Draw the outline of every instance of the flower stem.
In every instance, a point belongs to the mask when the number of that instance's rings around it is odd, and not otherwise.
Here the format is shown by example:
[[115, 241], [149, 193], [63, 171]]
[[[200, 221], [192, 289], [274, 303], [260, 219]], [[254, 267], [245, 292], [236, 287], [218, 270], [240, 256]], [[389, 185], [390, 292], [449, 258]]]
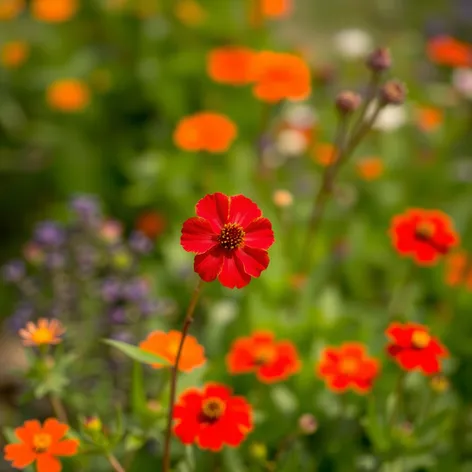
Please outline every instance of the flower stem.
[[118, 460], [112, 453], [108, 453], [107, 456], [107, 458], [113, 468], [116, 472], [125, 472], [125, 470]]
[[389, 423], [390, 428], [393, 428], [395, 422], [398, 416], [401, 412], [402, 402], [403, 404], [404, 383], [406, 376], [406, 371], [401, 371], [397, 381], [397, 383], [394, 395], [395, 395], [395, 402], [393, 406], [390, 418], [388, 423]]
[[57, 419], [63, 423], [68, 424], [68, 417], [64, 406], [62, 402], [58, 396], [54, 394], [50, 394], [49, 399], [54, 412], [57, 418]]
[[177, 352], [175, 362], [171, 370], [170, 393], [168, 412], [167, 425], [165, 437], [163, 463], [163, 472], [170, 472], [170, 444], [172, 428], [173, 411], [175, 403], [176, 391], [177, 383], [178, 367], [182, 353], [184, 343], [189, 330], [190, 326], [193, 321], [193, 314], [203, 286], [203, 281], [200, 279], [198, 284], [194, 290], [193, 294], [187, 309], [183, 325], [181, 340]]

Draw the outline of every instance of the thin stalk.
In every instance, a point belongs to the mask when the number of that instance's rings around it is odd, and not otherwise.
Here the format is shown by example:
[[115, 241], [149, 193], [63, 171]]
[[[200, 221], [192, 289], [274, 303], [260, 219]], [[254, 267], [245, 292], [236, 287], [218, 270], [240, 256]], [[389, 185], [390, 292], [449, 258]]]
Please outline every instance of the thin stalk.
[[64, 406], [62, 402], [58, 396], [52, 393], [49, 397], [50, 402], [56, 417], [59, 421], [63, 423], [68, 424], [68, 417]]
[[203, 281], [200, 280], [194, 291], [186, 312], [182, 330], [182, 334], [179, 346], [177, 352], [175, 362], [171, 370], [170, 393], [169, 405], [167, 419], [167, 425], [165, 437], [163, 463], [163, 472], [170, 472], [170, 444], [172, 428], [173, 411], [175, 405], [178, 371], [178, 367], [182, 353], [183, 346], [191, 324], [193, 321], [193, 314], [203, 286]]
[[395, 422], [398, 416], [401, 412], [401, 408], [403, 403], [404, 387], [404, 383], [406, 376], [406, 371], [401, 371], [398, 379], [395, 391], [395, 402], [393, 406], [390, 418], [388, 422], [390, 428], [393, 428]]
[[112, 453], [108, 453], [110, 454], [107, 454], [107, 458], [111, 465], [115, 471], [116, 472], [125, 472], [125, 470], [118, 460], [117, 459]]

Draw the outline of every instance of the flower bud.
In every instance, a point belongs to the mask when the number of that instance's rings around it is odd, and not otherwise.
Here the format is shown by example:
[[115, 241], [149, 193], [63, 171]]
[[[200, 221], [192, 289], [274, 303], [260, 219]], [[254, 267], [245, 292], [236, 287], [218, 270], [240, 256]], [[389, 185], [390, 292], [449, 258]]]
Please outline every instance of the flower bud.
[[267, 453], [268, 453], [266, 445], [262, 443], [258, 442], [253, 442], [249, 447], [249, 451], [251, 456], [256, 459], [259, 460], [264, 461], [267, 457]]
[[291, 206], [293, 203], [293, 195], [287, 190], [279, 189], [273, 192], [273, 200], [275, 205], [282, 208]]
[[338, 94], [335, 101], [337, 110], [342, 114], [348, 114], [352, 113], [357, 110], [360, 105], [362, 100], [359, 94], [357, 94], [351, 91], [343, 91]]
[[91, 416], [93, 417], [89, 417], [84, 420], [84, 426], [87, 431], [92, 432], [98, 432], [102, 430], [103, 426], [103, 425], [100, 419], [96, 416]]
[[378, 48], [372, 52], [367, 58], [366, 63], [367, 67], [374, 72], [381, 72], [390, 69], [392, 64], [392, 60], [390, 52], [387, 48]]
[[298, 422], [299, 428], [302, 433], [306, 435], [310, 435], [316, 432], [318, 428], [318, 423], [316, 419], [312, 414], [306, 413], [300, 417]]
[[380, 99], [383, 104], [398, 105], [403, 104], [405, 100], [407, 92], [405, 85], [401, 82], [397, 80], [390, 80], [384, 84], [380, 91]]
[[436, 375], [431, 378], [430, 385], [433, 390], [438, 393], [442, 393], [448, 390], [450, 386], [450, 383], [447, 377], [441, 374], [437, 374], [439, 375]]

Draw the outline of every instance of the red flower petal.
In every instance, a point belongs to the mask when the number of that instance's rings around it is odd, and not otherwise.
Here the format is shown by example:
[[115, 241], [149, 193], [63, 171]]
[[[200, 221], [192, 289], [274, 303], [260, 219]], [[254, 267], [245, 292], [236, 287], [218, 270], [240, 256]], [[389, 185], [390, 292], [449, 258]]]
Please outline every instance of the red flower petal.
[[237, 257], [233, 257], [231, 254], [223, 256], [223, 265], [220, 273], [218, 279], [222, 285], [228, 288], [241, 288], [245, 286], [250, 283], [251, 277], [245, 271], [242, 263]]
[[248, 247], [244, 247], [234, 252], [234, 257], [239, 259], [244, 267], [244, 271], [249, 275], [256, 278], [260, 276], [261, 272], [267, 268], [269, 264], [269, 258], [268, 254], [265, 250], [259, 249], [255, 249]]
[[15, 434], [19, 440], [28, 445], [33, 446], [33, 436], [41, 432], [42, 428], [40, 422], [36, 420], [30, 420], [25, 422], [23, 426], [15, 429]]
[[210, 383], [206, 385], [203, 395], [206, 398], [213, 397], [217, 397], [223, 400], [226, 400], [230, 398], [232, 393], [231, 389], [223, 385]]
[[77, 440], [67, 439], [69, 440], [64, 440], [54, 444], [50, 447], [48, 452], [52, 455], [59, 456], [71, 456], [76, 454], [78, 449], [79, 443]]
[[40, 454], [37, 458], [37, 472], [60, 472], [62, 468], [60, 461], [55, 458], [49, 454]]
[[231, 197], [230, 202], [229, 216], [228, 221], [234, 223], [240, 224], [246, 231], [246, 227], [255, 219], [261, 217], [262, 213], [258, 207], [253, 201], [246, 197], [242, 195], [238, 195]]
[[215, 193], [213, 194], [207, 195], [198, 202], [196, 206], [196, 214], [204, 219], [208, 220], [214, 232], [219, 233], [221, 229], [228, 221], [229, 209], [229, 197], [221, 193]]
[[196, 439], [200, 431], [201, 424], [197, 421], [187, 418], [182, 421], [176, 426], [175, 426], [173, 430], [175, 435], [180, 439], [182, 443], [187, 444], [192, 444]]
[[25, 444], [19, 443], [17, 444], [10, 444], [6, 445], [4, 449], [5, 455], [5, 460], [12, 461], [12, 466], [16, 468], [24, 468], [31, 464], [36, 459], [36, 455], [31, 447]]
[[403, 350], [397, 354], [396, 358], [399, 363], [404, 369], [409, 370], [414, 370], [420, 365], [421, 361], [421, 355], [419, 355], [419, 351], [409, 350]]
[[352, 357], [358, 359], [362, 358], [365, 354], [365, 346], [360, 343], [352, 342], [350, 343], [346, 343], [341, 346], [341, 352], [343, 357]]
[[209, 221], [200, 217], [192, 217], [184, 222], [182, 229], [182, 233], [180, 241], [182, 248], [188, 252], [193, 252], [198, 254], [202, 254], [208, 251], [217, 245], [218, 245], [217, 236], [214, 232]]
[[327, 380], [328, 384], [334, 391], [341, 392], [345, 391], [348, 388], [350, 381], [349, 377], [345, 375], [338, 375]]
[[440, 366], [438, 361], [437, 358], [432, 355], [423, 355], [420, 362], [420, 367], [423, 371], [425, 373], [430, 375], [436, 373], [440, 372]]
[[197, 437], [196, 442], [199, 447], [203, 449], [208, 449], [216, 452], [222, 449], [226, 438], [226, 431], [222, 428], [221, 419], [215, 423], [203, 429], [201, 428]]
[[222, 270], [225, 258], [223, 251], [218, 246], [203, 254], [199, 254], [195, 256], [194, 263], [194, 269], [200, 276], [204, 281], [209, 282], [215, 280]]
[[61, 423], [55, 418], [48, 418], [44, 423], [43, 428], [43, 432], [51, 435], [53, 442], [57, 442], [66, 434], [69, 429], [68, 425]]
[[245, 236], [244, 241], [246, 246], [253, 248], [263, 249], [266, 250], [273, 244], [275, 240], [274, 235], [272, 228], [271, 222], [266, 218], [257, 218], [250, 223], [245, 229]]

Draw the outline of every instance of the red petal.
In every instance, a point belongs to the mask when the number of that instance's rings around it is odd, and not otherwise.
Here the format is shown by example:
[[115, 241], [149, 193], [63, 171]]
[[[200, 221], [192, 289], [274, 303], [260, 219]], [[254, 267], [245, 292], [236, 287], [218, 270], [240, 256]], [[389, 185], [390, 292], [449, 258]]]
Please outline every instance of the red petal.
[[226, 358], [226, 362], [227, 368], [230, 374], [234, 374], [252, 372], [255, 368], [255, 361], [254, 356], [252, 350], [252, 343], [247, 340], [248, 339], [244, 339], [235, 342]]
[[196, 214], [201, 217], [209, 221], [214, 232], [219, 233], [221, 229], [228, 220], [229, 210], [229, 197], [221, 193], [216, 193], [207, 195], [198, 202], [196, 206]]
[[205, 386], [203, 394], [205, 398], [216, 397], [226, 401], [227, 399], [231, 397], [231, 393], [232, 393], [231, 389], [223, 385], [215, 383], [210, 383]]
[[230, 198], [230, 205], [229, 216], [228, 221], [232, 223], [236, 223], [241, 225], [244, 229], [255, 219], [261, 217], [262, 213], [258, 207], [253, 201], [246, 197], [242, 195], [237, 195]]
[[32, 446], [33, 442], [33, 436], [41, 432], [41, 423], [37, 420], [30, 420], [25, 422], [23, 426], [15, 429], [15, 434], [19, 440], [28, 445]]
[[10, 444], [4, 447], [5, 460], [12, 461], [12, 466], [16, 468], [23, 468], [29, 465], [36, 459], [36, 455], [31, 448], [24, 444]]
[[349, 377], [345, 375], [340, 374], [340, 375], [335, 376], [330, 379], [327, 380], [328, 386], [333, 390], [337, 392], [343, 392], [349, 387], [350, 381]]
[[411, 346], [411, 332], [403, 325], [396, 322], [392, 322], [389, 326], [386, 331], [387, 337], [392, 340], [396, 344], [403, 347], [407, 347]]
[[252, 221], [245, 229], [245, 236], [244, 241], [245, 245], [254, 248], [264, 249], [267, 250], [275, 241], [271, 223], [267, 218], [259, 218]]
[[46, 433], [51, 435], [53, 442], [57, 442], [66, 434], [69, 429], [68, 425], [61, 423], [55, 418], [50, 418], [45, 421], [43, 427], [43, 431]]
[[259, 277], [262, 271], [268, 267], [270, 260], [268, 254], [265, 250], [261, 249], [253, 249], [249, 247], [244, 247], [234, 252], [234, 257], [239, 259], [244, 267], [244, 271], [249, 275], [253, 277]]
[[421, 359], [420, 367], [423, 371], [424, 373], [428, 374], [432, 374], [437, 373], [441, 370], [440, 367], [439, 363], [436, 357], [429, 355], [424, 355]]
[[182, 443], [187, 444], [191, 444], [195, 442], [196, 438], [199, 433], [201, 425], [195, 420], [186, 419], [182, 421], [178, 425], [174, 427], [174, 434], [180, 439]]
[[251, 278], [245, 271], [242, 263], [237, 257], [233, 257], [233, 254], [229, 254], [224, 256], [223, 261], [223, 265], [220, 273], [218, 279], [222, 285], [228, 288], [241, 288], [245, 286], [250, 282]]
[[363, 344], [354, 342], [350, 342], [348, 343], [344, 343], [341, 347], [342, 356], [351, 357], [358, 359], [362, 358], [365, 354], [365, 347]]
[[207, 252], [218, 244], [216, 238], [217, 238], [208, 220], [198, 217], [193, 217], [184, 222], [181, 232], [182, 233], [180, 243], [185, 251], [200, 254]]
[[403, 368], [407, 370], [411, 370], [415, 369], [420, 365], [421, 361], [421, 355], [413, 350], [404, 350], [397, 354], [396, 359]]
[[79, 440], [67, 439], [69, 440], [64, 440], [54, 444], [50, 447], [48, 452], [52, 455], [63, 456], [71, 456], [76, 454], [79, 446]]
[[224, 442], [225, 433], [220, 426], [221, 420], [215, 423], [204, 428], [201, 428], [197, 437], [196, 442], [198, 446], [202, 449], [208, 449], [216, 452], [222, 449]]
[[60, 472], [62, 469], [61, 462], [49, 454], [39, 454], [37, 460], [37, 472]]
[[252, 407], [243, 397], [237, 396], [229, 399], [227, 403], [227, 411], [229, 412], [228, 416], [233, 423], [237, 424], [239, 429], [245, 429], [247, 432], [253, 428], [252, 413]]
[[194, 263], [194, 268], [195, 272], [199, 274], [204, 281], [209, 282], [215, 280], [222, 270], [225, 257], [223, 252], [218, 246], [203, 254], [199, 254], [195, 256]]

